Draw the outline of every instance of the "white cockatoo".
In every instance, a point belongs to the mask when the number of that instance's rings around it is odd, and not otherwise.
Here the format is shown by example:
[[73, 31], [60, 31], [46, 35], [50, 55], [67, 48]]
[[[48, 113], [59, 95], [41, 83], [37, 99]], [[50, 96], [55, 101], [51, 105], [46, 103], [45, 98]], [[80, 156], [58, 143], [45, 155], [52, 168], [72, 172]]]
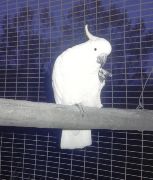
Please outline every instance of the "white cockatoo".
[[[77, 104], [81, 107], [85, 106], [92, 107], [96, 107], [101, 108], [102, 106], [101, 102], [100, 95], [102, 89], [105, 84], [105, 76], [110, 75], [107, 71], [102, 68], [106, 61], [107, 57], [111, 52], [111, 45], [106, 39], [97, 37], [91, 34], [88, 30], [88, 26], [86, 24], [85, 31], [87, 36], [89, 40], [81, 44], [75, 46], [66, 50], [60, 55], [57, 58], [54, 65], [52, 77], [52, 84], [54, 93], [55, 101], [58, 104], [69, 105], [73, 105]], [[91, 145], [92, 141], [91, 136], [91, 130], [62, 130], [61, 143], [61, 149], [70, 149], [83, 148], [87, 146]]]

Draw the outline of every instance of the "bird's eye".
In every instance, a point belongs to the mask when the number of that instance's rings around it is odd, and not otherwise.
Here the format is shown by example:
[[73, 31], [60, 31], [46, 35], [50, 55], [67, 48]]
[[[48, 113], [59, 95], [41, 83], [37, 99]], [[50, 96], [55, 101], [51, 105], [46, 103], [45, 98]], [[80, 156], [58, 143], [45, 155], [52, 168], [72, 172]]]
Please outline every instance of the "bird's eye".
[[94, 51], [97, 51], [97, 48], [94, 48]]

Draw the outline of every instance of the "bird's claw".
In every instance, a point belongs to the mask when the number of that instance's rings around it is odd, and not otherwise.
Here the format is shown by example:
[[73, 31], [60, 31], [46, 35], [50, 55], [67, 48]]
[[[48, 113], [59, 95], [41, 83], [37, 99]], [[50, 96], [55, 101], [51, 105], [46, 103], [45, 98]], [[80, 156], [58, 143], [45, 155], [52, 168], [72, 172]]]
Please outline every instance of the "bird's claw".
[[81, 103], [78, 103], [74, 105], [77, 106], [80, 112], [82, 118], [83, 116], [84, 118], [84, 111], [83, 107]]
[[106, 70], [105, 70], [102, 68], [100, 68], [98, 73], [99, 79], [102, 83], [107, 77], [112, 77], [112, 74]]

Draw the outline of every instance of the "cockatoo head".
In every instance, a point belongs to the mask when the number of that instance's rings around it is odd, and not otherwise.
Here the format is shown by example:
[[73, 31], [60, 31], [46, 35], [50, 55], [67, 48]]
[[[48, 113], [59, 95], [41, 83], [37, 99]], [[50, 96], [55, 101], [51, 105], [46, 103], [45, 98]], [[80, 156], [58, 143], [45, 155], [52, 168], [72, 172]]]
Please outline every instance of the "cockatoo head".
[[103, 66], [105, 63], [107, 59], [107, 57], [111, 52], [112, 48], [110, 43], [105, 39], [103, 38], [97, 37], [91, 34], [88, 29], [88, 25], [85, 26], [85, 30], [87, 37], [88, 37], [91, 49], [90, 50], [92, 51], [92, 55], [97, 59], [97, 63], [99, 63], [103, 68]]

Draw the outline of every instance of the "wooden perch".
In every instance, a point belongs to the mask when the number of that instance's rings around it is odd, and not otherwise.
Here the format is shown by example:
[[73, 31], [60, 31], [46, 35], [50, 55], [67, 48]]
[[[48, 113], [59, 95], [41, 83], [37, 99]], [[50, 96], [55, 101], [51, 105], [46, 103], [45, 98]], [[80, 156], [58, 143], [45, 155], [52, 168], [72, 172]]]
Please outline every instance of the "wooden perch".
[[153, 130], [153, 111], [149, 110], [128, 110], [109, 108], [104, 108], [100, 109], [96, 108], [83, 107], [83, 112], [76, 106], [70, 106], [58, 105], [50, 103], [44, 103], [25, 101], [20, 100], [0, 99], [0, 126], [32, 127], [43, 128], [51, 128], [74, 129], [101, 129], [124, 130], [138, 130], [142, 131], [147, 130]]

